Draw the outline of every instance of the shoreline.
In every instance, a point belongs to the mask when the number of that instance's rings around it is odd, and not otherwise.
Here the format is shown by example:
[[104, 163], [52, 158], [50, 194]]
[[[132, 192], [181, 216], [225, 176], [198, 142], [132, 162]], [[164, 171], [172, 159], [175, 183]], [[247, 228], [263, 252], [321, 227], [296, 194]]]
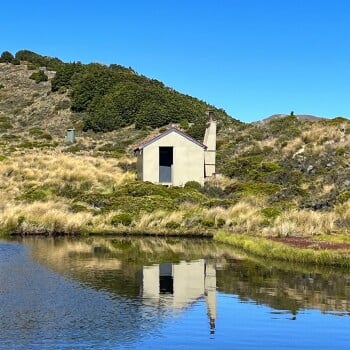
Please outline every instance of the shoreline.
[[[179, 238], [208, 239], [218, 243], [223, 243], [241, 250], [245, 253], [258, 257], [281, 262], [307, 264], [319, 266], [340, 267], [350, 267], [350, 244], [347, 242], [339, 243], [339, 240], [332, 243], [331, 240], [318, 242], [323, 243], [327, 243], [327, 248], [323, 248], [322, 244], [309, 247], [297, 247], [289, 244], [290, 237], [281, 238], [273, 237], [265, 237], [254, 235], [232, 233], [224, 230], [211, 231], [173, 231], [141, 230], [125, 229], [125, 227], [118, 230], [99, 232], [94, 231], [69, 233], [65, 232], [56, 232], [54, 233], [46, 231], [24, 232], [17, 232], [0, 234], [1, 239], [31, 236], [58, 237], [79, 237], [104, 236], [139, 237]], [[293, 237], [312, 241], [315, 242], [318, 240], [311, 237]]]

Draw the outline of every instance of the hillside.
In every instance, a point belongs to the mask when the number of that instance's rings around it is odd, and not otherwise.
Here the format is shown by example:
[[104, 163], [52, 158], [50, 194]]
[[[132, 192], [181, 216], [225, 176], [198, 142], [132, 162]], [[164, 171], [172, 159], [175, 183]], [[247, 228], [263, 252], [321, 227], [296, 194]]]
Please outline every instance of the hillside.
[[218, 109], [190, 96], [185, 95], [165, 86], [160, 82], [135, 73], [132, 69], [116, 65], [106, 66], [99, 64], [64, 63], [58, 59], [39, 55], [31, 51], [23, 50], [16, 53], [15, 57], [6, 52], [1, 55], [0, 62], [0, 130], [3, 134], [2, 139], [14, 145], [20, 145], [28, 148], [64, 145], [65, 129], [73, 127], [83, 136], [81, 144], [75, 146], [75, 150], [102, 149], [121, 154], [128, 150], [146, 136], [157, 132], [158, 128], [175, 123], [191, 135], [201, 140], [203, 138], [206, 121], [206, 112], [209, 107], [214, 109], [219, 124], [219, 128], [243, 124], [228, 116], [222, 109]]
[[[81, 69], [86, 73], [64, 77], [62, 71], [71, 69], [72, 64], [65, 64], [56, 59], [30, 55], [31, 62], [20, 60], [9, 63], [0, 63], [0, 185], [4, 202], [0, 205], [0, 230], [15, 232], [67, 233], [88, 232], [140, 232], [212, 235], [218, 229], [231, 233], [245, 233], [277, 237], [302, 236], [324, 239], [325, 235], [339, 234], [334, 239], [347, 242], [350, 222], [350, 121], [344, 118], [327, 119], [303, 118], [296, 116], [277, 116], [260, 123], [245, 124], [230, 118], [221, 110], [216, 109], [219, 125], [217, 144], [217, 163], [219, 176], [211, 180], [202, 189], [193, 184], [183, 188], [167, 188], [157, 185], [135, 182], [135, 159], [132, 152], [133, 147], [143, 139], [162, 130], [169, 123], [174, 123], [201, 140], [206, 119], [205, 111], [208, 105], [194, 98], [182, 95], [120, 66], [108, 67], [93, 64]], [[109, 124], [114, 117], [120, 122], [123, 115], [120, 111], [107, 108], [110, 103], [124, 108], [129, 101], [127, 115], [134, 107], [134, 95], [127, 98], [127, 92], [139, 83], [144, 93], [147, 85], [151, 86], [150, 94], [138, 101], [154, 103], [154, 94], [163, 96], [166, 108], [183, 104], [187, 112], [178, 107], [182, 114], [177, 114], [159, 124], [136, 125], [140, 120], [142, 105], [126, 125]], [[86, 94], [89, 79], [101, 72], [103, 79], [110, 76], [110, 68], [115, 76], [126, 75], [127, 85], [111, 83], [113, 92], [100, 92], [92, 98]], [[97, 131], [88, 123], [94, 121], [103, 126], [103, 113], [96, 119], [91, 118], [102, 111], [113, 111], [107, 118], [107, 124], [114, 127]], [[77, 131], [77, 142], [72, 145], [65, 144], [65, 130], [74, 126]], [[85, 96], [89, 106], [80, 109], [77, 97]], [[84, 94], [77, 93], [77, 86], [83, 87]], [[145, 121], [150, 116], [142, 113]]]
[[[326, 118], [316, 116], [312, 115], [304, 114], [296, 114], [294, 115], [294, 112], [291, 113], [293, 113], [292, 115], [294, 116], [300, 121], [304, 122], [305, 121], [313, 122], [318, 121], [325, 120]], [[275, 114], [256, 122], [259, 123], [267, 123], [274, 119], [283, 118], [290, 116], [286, 114]]]

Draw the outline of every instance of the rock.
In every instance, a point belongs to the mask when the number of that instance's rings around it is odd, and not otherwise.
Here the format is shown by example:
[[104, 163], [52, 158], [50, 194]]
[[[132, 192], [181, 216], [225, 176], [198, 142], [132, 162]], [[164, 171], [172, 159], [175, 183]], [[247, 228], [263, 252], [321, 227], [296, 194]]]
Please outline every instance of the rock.
[[306, 171], [308, 172], [306, 173], [310, 173], [314, 168], [314, 166], [310, 165], [308, 166]]

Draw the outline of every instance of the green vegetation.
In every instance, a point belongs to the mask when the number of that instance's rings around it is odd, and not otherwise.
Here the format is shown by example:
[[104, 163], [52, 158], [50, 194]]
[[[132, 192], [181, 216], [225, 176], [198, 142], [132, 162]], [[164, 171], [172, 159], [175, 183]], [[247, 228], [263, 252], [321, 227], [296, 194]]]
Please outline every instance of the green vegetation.
[[[71, 109], [76, 112], [84, 112], [83, 126], [84, 130], [105, 131], [115, 130], [133, 124], [139, 129], [147, 127], [156, 128], [171, 123], [181, 123], [187, 128], [190, 122], [200, 126], [201, 139], [204, 134], [205, 113], [209, 105], [192, 97], [184, 95], [166, 87], [160, 81], [149, 79], [136, 73], [131, 69], [116, 65], [106, 66], [94, 63], [86, 65], [79, 63], [68, 63], [60, 65], [52, 82], [52, 91], [56, 92], [63, 88], [69, 89], [72, 101]], [[216, 110], [216, 116], [222, 122], [229, 122], [227, 114], [222, 110]], [[190, 133], [194, 135], [195, 127], [189, 129]]]
[[52, 140], [52, 136], [50, 134], [38, 127], [34, 127], [34, 128], [29, 129], [29, 134], [35, 138], [36, 139]]
[[327, 265], [345, 267], [350, 267], [350, 255], [348, 251], [344, 250], [335, 251], [325, 250], [319, 250], [299, 248], [295, 248], [282, 243], [277, 242], [261, 237], [255, 237], [244, 235], [235, 235], [227, 233], [223, 231], [219, 231], [214, 235], [214, 239], [219, 242], [230, 244], [251, 254], [261, 257], [290, 262], [295, 263], [303, 263], [321, 265]]
[[16, 60], [29, 62], [37, 67], [46, 67], [51, 70], [56, 70], [61, 66], [63, 62], [57, 58], [47, 57], [49, 56], [43, 56], [28, 50], [21, 50], [16, 53], [15, 58]]
[[111, 220], [111, 224], [114, 226], [118, 226], [120, 224], [124, 226], [130, 226], [132, 222], [132, 217], [130, 214], [126, 213], [119, 213], [121, 214], [114, 215]]
[[8, 51], [4, 51], [4, 53], [3, 51], [0, 57], [0, 63], [12, 63], [13, 59], [14, 61], [14, 56], [9, 52]]
[[38, 71], [33, 73], [32, 73], [30, 77], [29, 78], [33, 80], [37, 83], [48, 81], [48, 76], [41, 70]]

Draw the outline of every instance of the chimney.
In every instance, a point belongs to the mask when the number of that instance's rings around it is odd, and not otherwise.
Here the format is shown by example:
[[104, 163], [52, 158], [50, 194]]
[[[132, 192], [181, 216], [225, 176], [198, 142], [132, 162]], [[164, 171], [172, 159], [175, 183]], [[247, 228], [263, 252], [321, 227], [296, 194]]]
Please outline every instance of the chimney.
[[206, 129], [203, 143], [208, 147], [205, 151], [205, 178], [211, 177], [211, 176], [215, 175], [216, 169], [215, 170], [216, 164], [216, 122], [213, 109], [208, 109], [208, 117], [209, 121]]

